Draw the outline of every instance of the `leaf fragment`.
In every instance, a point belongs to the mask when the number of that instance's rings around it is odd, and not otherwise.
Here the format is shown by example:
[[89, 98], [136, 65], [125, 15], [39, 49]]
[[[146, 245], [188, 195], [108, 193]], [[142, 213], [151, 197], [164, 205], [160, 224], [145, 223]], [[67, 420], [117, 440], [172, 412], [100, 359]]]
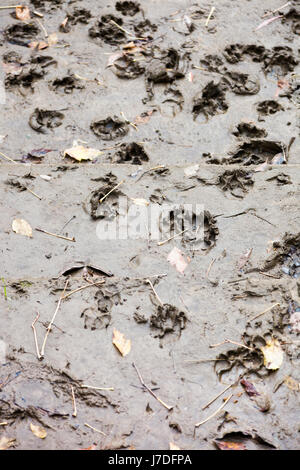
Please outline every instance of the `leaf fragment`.
[[176, 247], [174, 247], [169, 254], [167, 258], [171, 265], [175, 267], [178, 272], [182, 274], [184, 273], [184, 271], [188, 265], [181, 251]]
[[114, 328], [113, 333], [113, 343], [123, 357], [127, 355], [130, 352], [131, 348], [131, 340], [125, 338], [125, 336], [120, 332]]
[[283, 360], [283, 351], [278, 340], [277, 339], [273, 339], [271, 340], [266, 342], [266, 346], [262, 347], [261, 350], [264, 356], [264, 364], [266, 368], [271, 370], [275, 370], [279, 369], [282, 364]]
[[30, 423], [30, 428], [33, 434], [37, 437], [41, 439], [45, 439], [47, 435], [47, 433], [45, 429], [38, 425], [33, 425], [35, 424]]
[[247, 394], [251, 397], [256, 396], [261, 394], [259, 393], [258, 393], [256, 389], [252, 383], [244, 379], [243, 378], [240, 382], [243, 387], [244, 387]]
[[23, 235], [31, 238], [32, 236], [32, 229], [28, 222], [26, 220], [22, 219], [14, 219], [12, 223], [12, 228], [15, 233]]
[[23, 21], [27, 21], [29, 20], [31, 16], [30, 15], [30, 11], [28, 7], [26, 6], [17, 6], [15, 11], [16, 17], [19, 20]]
[[11, 447], [15, 445], [15, 439], [13, 438], [9, 438], [5, 436], [2, 436], [0, 439], [0, 450], [6, 450]]
[[81, 145], [77, 145], [64, 151], [64, 157], [68, 156], [69, 157], [74, 159], [80, 162], [80, 161], [85, 160], [92, 160], [96, 158], [103, 153], [97, 149], [89, 148], [85, 147]]

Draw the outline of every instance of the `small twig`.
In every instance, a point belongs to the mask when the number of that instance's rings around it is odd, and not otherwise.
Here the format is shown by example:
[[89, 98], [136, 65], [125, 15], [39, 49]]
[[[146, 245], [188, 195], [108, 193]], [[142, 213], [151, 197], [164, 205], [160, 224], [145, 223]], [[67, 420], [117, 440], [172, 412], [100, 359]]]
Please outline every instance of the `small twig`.
[[42, 200], [42, 197], [39, 196], [33, 191], [26, 186], [25, 186], [27, 191], [28, 191], [33, 195], [40, 200]]
[[45, 16], [41, 13], [37, 11], [33, 11], [33, 13], [34, 15], [39, 17], [42, 18]]
[[36, 349], [37, 356], [39, 360], [41, 359], [41, 355], [40, 355], [38, 343], [36, 331], [35, 326], [35, 324], [38, 320], [40, 316], [38, 312], [37, 315], [34, 320], [31, 326], [33, 330], [34, 337]]
[[86, 385], [81, 385], [81, 388], [86, 388], [95, 390], [106, 391], [114, 391], [114, 388], [112, 387], [106, 387], [108, 388], [102, 387], [97, 387]]
[[0, 425], [1, 426], [9, 425], [8, 424], [8, 423], [6, 420], [5, 422], [1, 422]]
[[65, 284], [63, 292], [58, 302], [57, 307], [51, 321], [48, 326], [45, 336], [41, 351], [41, 354], [40, 352], [42, 359], [44, 356], [45, 348], [48, 336], [51, 330], [51, 328], [54, 322], [59, 309], [65, 292], [69, 281], [67, 280]]
[[215, 8], [216, 7], [212, 7], [207, 19], [205, 25], [205, 27], [207, 27], [210, 20], [214, 12]]
[[0, 6], [0, 10], [5, 9], [9, 9], [20, 8], [23, 6], [21, 5], [12, 5], [8, 6]]
[[63, 239], [68, 241], [75, 242], [75, 237], [71, 238], [56, 234], [52, 233], [42, 229], [38, 228], [35, 229], [35, 230], [57, 238]]
[[140, 381], [142, 385], [151, 395], [169, 411], [173, 409], [174, 408], [173, 406], [169, 406], [160, 399], [145, 383], [140, 373], [135, 364], [136, 363], [132, 363], [132, 364], [136, 371]]
[[72, 400], [73, 408], [73, 412], [72, 416], [75, 417], [77, 417], [77, 409], [75, 395], [74, 391], [74, 387], [71, 385]]
[[165, 165], [159, 165], [155, 167], [153, 167], [143, 172], [135, 181], [136, 182], [137, 182], [146, 174], [151, 171], [160, 169], [165, 168]]
[[150, 284], [151, 288], [155, 295], [157, 299], [163, 308], [163, 306], [164, 305], [160, 298], [156, 292], [152, 283], [150, 280], [151, 279], [146, 279], [146, 283], [147, 282]]
[[221, 392], [214, 398], [207, 403], [207, 404], [202, 407], [202, 410], [206, 409], [208, 407], [214, 402], [230, 388], [235, 384], [231, 384], [229, 385]]
[[99, 430], [96, 428], [95, 428], [87, 423], [84, 423], [85, 426], [105, 436], [107, 436], [107, 434], [106, 434], [100, 430]]
[[223, 342], [215, 344], [209, 346], [210, 348], [214, 348], [225, 344], [230, 343], [247, 349], [251, 351], [253, 351], [253, 348], [248, 347], [241, 343], [236, 342], [228, 339], [225, 339]]
[[73, 294], [80, 291], [85, 289], [89, 287], [95, 286], [96, 285], [105, 283], [105, 280], [100, 280], [95, 282], [78, 288], [70, 292], [64, 296], [63, 295], [62, 300], [66, 299], [67, 298]]
[[173, 239], [177, 238], [178, 237], [189, 230], [191, 229], [188, 229], [190, 228], [186, 229], [175, 235], [163, 241], [157, 243], [158, 246], [161, 246], [170, 241]]
[[277, 303], [273, 304], [273, 305], [262, 312], [258, 314], [249, 320], [252, 321], [256, 319], [264, 314], [268, 312], [277, 306], [281, 305], [279, 304], [281, 303]]
[[262, 16], [262, 18], [263, 18], [272, 14], [277, 13], [275, 12], [279, 11], [288, 6], [292, 3], [290, 1], [286, 3], [280, 7], [270, 12], [269, 12]]
[[226, 405], [232, 397], [233, 396], [233, 392], [224, 402], [214, 413], [204, 420], [200, 422], [195, 424], [195, 428], [199, 427], [200, 426], [208, 421], [218, 414]]
[[125, 182], [125, 179], [123, 180], [119, 183], [106, 194], [100, 199], [99, 200], [100, 205], [103, 201], [104, 200], [114, 191], [122, 184]]
[[76, 215], [73, 215], [64, 225], [60, 231], [58, 232], [60, 233], [64, 230], [67, 225], [74, 219], [76, 218]]
[[36, 19], [36, 21], [42, 29], [44, 33], [46, 39], [47, 37], [48, 39], [48, 35], [49, 36], [47, 31], [45, 27], [43, 25], [39, 19]]
[[259, 270], [259, 274], [269, 277], [276, 279], [280, 279], [280, 277], [275, 276], [271, 274], [260, 271]]
[[0, 153], [0, 154], [2, 157], [15, 164], [17, 164], [17, 162], [1, 152]]

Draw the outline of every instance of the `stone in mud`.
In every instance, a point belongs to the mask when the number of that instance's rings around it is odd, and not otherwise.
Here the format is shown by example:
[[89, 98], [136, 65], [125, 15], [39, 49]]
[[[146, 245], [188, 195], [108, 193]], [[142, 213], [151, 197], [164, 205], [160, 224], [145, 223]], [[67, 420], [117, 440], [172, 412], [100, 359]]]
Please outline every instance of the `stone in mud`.
[[227, 87], [223, 81], [216, 83], [214, 81], [210, 81], [204, 88], [201, 93], [197, 94], [194, 98], [192, 112], [194, 116], [194, 120], [199, 114], [203, 113], [207, 119], [212, 116], [217, 114], [224, 113], [228, 110], [228, 105], [226, 101], [226, 96], [225, 92]]
[[46, 133], [48, 129], [53, 129], [62, 125], [62, 122], [64, 118], [64, 114], [58, 111], [52, 110], [45, 110], [37, 108], [31, 115], [29, 119], [29, 124], [31, 128], [37, 132]]
[[125, 43], [126, 39], [126, 34], [113, 23], [115, 23], [121, 27], [123, 24], [123, 20], [114, 16], [109, 14], [110, 15], [105, 15], [101, 17], [101, 19], [97, 21], [95, 25], [89, 29], [89, 35], [92, 39], [103, 41], [109, 44], [114, 45]]
[[97, 121], [92, 122], [91, 126], [90, 126], [92, 130], [97, 136], [106, 141], [113, 140], [124, 137], [129, 131], [128, 126], [125, 122], [120, 120], [115, 116], [113, 118], [109, 117], [103, 120]]
[[118, 163], [130, 163], [136, 165], [141, 165], [145, 162], [149, 161], [149, 158], [142, 145], [137, 143], [133, 142], [128, 144], [122, 144], [119, 149], [115, 155], [116, 161]]

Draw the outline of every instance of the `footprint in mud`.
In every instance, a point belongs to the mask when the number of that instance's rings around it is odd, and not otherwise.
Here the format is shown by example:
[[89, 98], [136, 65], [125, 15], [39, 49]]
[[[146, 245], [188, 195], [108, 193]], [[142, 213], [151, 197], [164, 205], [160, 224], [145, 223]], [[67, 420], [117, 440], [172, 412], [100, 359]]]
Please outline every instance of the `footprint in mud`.
[[62, 125], [62, 122], [64, 118], [64, 114], [58, 111], [52, 110], [44, 110], [37, 108], [31, 115], [29, 119], [29, 124], [32, 129], [38, 132], [42, 133], [46, 133], [48, 131], [45, 129], [53, 129]]
[[228, 109], [228, 105], [226, 101], [226, 96], [225, 92], [227, 87], [223, 81], [216, 83], [212, 81], [205, 86], [203, 90], [194, 97], [193, 104], [192, 112], [194, 116], [194, 120], [199, 114], [203, 113], [206, 119], [213, 116], [221, 113], [225, 113]]
[[104, 183], [101, 187], [96, 190], [95, 189], [83, 204], [83, 207], [86, 213], [87, 213], [95, 220], [107, 218], [107, 219], [111, 219], [117, 216], [118, 212], [118, 199], [123, 193], [116, 189], [100, 204], [100, 200], [113, 189], [114, 189], [117, 184], [117, 179], [115, 175], [110, 173], [105, 177], [99, 179]]
[[123, 56], [114, 61], [113, 65], [111, 69], [116, 76], [123, 79], [134, 79], [141, 75], [145, 72], [145, 66], [138, 62], [134, 60], [134, 58], [127, 55], [123, 55]]
[[124, 0], [126, 1], [117, 1], [115, 7], [118, 12], [125, 16], [133, 16], [140, 12], [140, 5], [138, 2], [130, 1]]
[[239, 95], [250, 95], [257, 94], [260, 90], [260, 83], [258, 77], [252, 76], [248, 74], [236, 72], [227, 72], [225, 76], [225, 82], [227, 82], [232, 92]]
[[76, 89], [82, 89], [85, 87], [84, 86], [80, 80], [78, 80], [74, 74], [70, 72], [67, 73], [69, 74], [61, 78], [57, 78], [50, 83], [49, 86], [51, 90], [56, 91], [61, 91], [66, 94], [71, 94]]
[[226, 158], [222, 160], [222, 163], [237, 164], [239, 163], [245, 166], [251, 165], [255, 165], [266, 162], [271, 162], [274, 157], [279, 154], [286, 153], [286, 146], [279, 142], [258, 139], [256, 140], [252, 140], [249, 142], [245, 142], [237, 146], [237, 148], [230, 152], [231, 156]]
[[89, 21], [92, 17], [90, 11], [84, 8], [75, 8], [72, 12], [67, 14], [67, 17], [68, 21], [61, 24], [59, 28], [60, 31], [66, 33], [70, 32], [72, 28], [70, 27], [75, 25], [78, 23], [84, 24], [88, 24]]
[[90, 126], [95, 135], [106, 141], [113, 140], [124, 137], [128, 133], [129, 129], [127, 124], [123, 121], [118, 119], [115, 115], [113, 118], [109, 117], [103, 120], [97, 121], [92, 122], [91, 126]]
[[226, 61], [232, 64], [240, 62], [244, 57], [244, 55], [248, 55], [254, 62], [262, 62], [265, 57], [266, 50], [264, 46], [254, 45], [229, 44], [231, 45], [226, 46], [223, 52], [224, 58], [225, 56]]
[[288, 72], [292, 72], [296, 66], [300, 62], [293, 56], [293, 51], [290, 47], [286, 46], [277, 46], [267, 53], [264, 62], [264, 69], [265, 73], [271, 72], [273, 73], [277, 73], [280, 77], [285, 76]]
[[267, 131], [264, 129], [258, 128], [254, 122], [250, 121], [241, 121], [243, 122], [239, 123], [233, 131], [232, 134], [236, 137], [243, 140], [246, 139], [254, 139], [252, 138], [260, 139], [267, 136]]
[[197, 180], [205, 184], [210, 185], [215, 185], [220, 187], [224, 192], [229, 191], [234, 197], [241, 198], [245, 196], [248, 191], [249, 187], [253, 186], [254, 182], [250, 173], [242, 169], [235, 169], [233, 170], [226, 170], [215, 179], [211, 180], [208, 180], [200, 176], [197, 177]]
[[142, 101], [145, 102], [151, 100], [154, 96], [154, 84], [160, 84], [173, 83], [177, 79], [184, 78], [188, 67], [189, 54], [180, 55], [173, 47], [165, 51], [160, 51], [160, 55], [152, 60], [147, 67], [145, 75], [147, 98]]
[[273, 100], [266, 100], [259, 103], [258, 104], [256, 108], [259, 115], [261, 116], [265, 116], [272, 115], [284, 109], [277, 101]]
[[121, 30], [116, 24], [122, 27], [123, 23], [122, 19], [109, 14], [110, 15], [105, 15], [101, 17], [101, 19], [97, 21], [95, 25], [89, 29], [89, 36], [97, 41], [103, 41], [111, 45], [118, 45], [126, 42], [126, 33]]
[[94, 307], [88, 307], [82, 312], [81, 317], [84, 321], [84, 328], [87, 329], [94, 330], [107, 328], [110, 324], [111, 320], [111, 311], [114, 305], [118, 305], [120, 301], [120, 295], [115, 286], [111, 286], [112, 292], [107, 289], [102, 289], [98, 290], [95, 296], [95, 300], [97, 301], [97, 309]]
[[[161, 340], [167, 335], [175, 335], [178, 339], [181, 335], [181, 332], [186, 328], [186, 324], [188, 320], [185, 312], [181, 311], [173, 305], [165, 304], [156, 306], [156, 312], [150, 316], [150, 327], [155, 330], [159, 330], [157, 334], [153, 337], [157, 337]], [[160, 346], [162, 347], [162, 342], [160, 342]]]
[[114, 157], [116, 159], [116, 163], [130, 163], [136, 165], [141, 165], [145, 162], [149, 161], [149, 158], [142, 145], [134, 142], [130, 143], [122, 144], [119, 149], [116, 153]]
[[300, 233], [294, 234], [286, 233], [281, 241], [273, 242], [273, 247], [275, 252], [270, 255], [264, 264], [263, 269], [265, 271], [272, 269], [278, 265], [281, 267], [281, 272], [290, 276], [296, 279], [300, 278]]
[[300, 35], [300, 10], [293, 7], [282, 17], [282, 23], [285, 24], [291, 25], [292, 32], [295, 34]]
[[28, 46], [32, 39], [34, 39], [40, 32], [40, 28], [33, 23], [17, 23], [7, 27], [4, 31], [4, 36], [7, 41], [12, 44], [15, 44], [23, 46]]
[[217, 55], [207, 55], [202, 59], [200, 61], [200, 65], [204, 67], [207, 71], [217, 73], [221, 73], [225, 70], [227, 70], [221, 57]]
[[182, 111], [184, 102], [184, 98], [180, 90], [179, 90], [174, 87], [170, 86], [165, 89], [163, 94], [166, 98], [163, 97], [161, 104], [157, 106], [160, 111], [161, 115], [171, 118], [175, 117], [178, 113]]
[[135, 25], [134, 26], [134, 31], [137, 37], [146, 37], [146, 35], [149, 39], [151, 36], [148, 35], [150, 35], [154, 32], [157, 31], [157, 26], [149, 21], [150, 20], [146, 19], [142, 21], [141, 21]]
[[153, 203], [161, 205], [165, 203], [168, 199], [161, 189], [155, 189], [153, 193], [151, 195], [149, 199]]

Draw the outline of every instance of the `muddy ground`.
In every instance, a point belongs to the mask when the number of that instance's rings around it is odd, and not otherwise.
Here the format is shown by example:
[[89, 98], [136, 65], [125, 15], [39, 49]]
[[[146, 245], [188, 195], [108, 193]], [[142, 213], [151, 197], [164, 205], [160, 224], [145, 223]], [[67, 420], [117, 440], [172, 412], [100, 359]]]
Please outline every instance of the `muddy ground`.
[[[299, 269], [300, 255], [299, 222], [299, 53], [300, 9], [297, 1], [268, 16], [263, 15], [280, 7], [284, 1], [230, 0], [203, 2], [164, 0], [110, 2], [98, 1], [32, 0], [29, 4], [31, 19], [23, 22], [15, 18], [14, 10], [0, 10], [2, 79], [5, 84], [6, 103], [1, 105], [1, 294], [0, 339], [7, 344], [0, 371], [0, 439], [9, 438], [16, 449], [167, 449], [171, 442], [182, 449], [216, 449], [218, 439], [250, 449], [299, 449], [299, 315], [300, 299]], [[152, 203], [203, 204], [205, 211], [205, 242], [199, 250], [185, 235], [159, 246], [156, 240], [99, 240], [95, 229], [109, 218], [119, 218], [115, 203], [119, 194], [133, 199], [141, 198]], [[76, 292], [62, 302], [46, 345], [43, 361], [38, 360], [31, 325], [37, 314], [36, 331], [40, 347], [67, 280], [67, 293], [103, 278], [104, 283]], [[104, 153], [90, 161], [78, 161], [62, 155], [75, 141]], [[261, 347], [275, 340], [284, 360], [272, 370], [265, 361]], [[131, 340], [131, 352], [123, 357], [111, 343], [114, 328]], [[182, 274], [166, 260], [173, 247], [177, 247], [190, 262]], [[14, 219], [25, 219], [33, 229], [32, 238], [13, 232]], [[171, 410], [167, 409], [141, 386], [134, 362], [145, 382]], [[42, 441], [31, 432], [30, 423], [44, 427], [48, 435]], [[75, 243], [40, 232], [36, 228], [76, 239]], [[108, 196], [100, 208], [99, 199], [123, 180], [122, 185]], [[195, 425], [209, 417], [230, 398], [222, 410], [195, 430]], [[72, 416], [72, 386], [77, 404], [77, 417]], [[230, 385], [229, 389], [207, 408], [201, 409]], [[263, 20], [283, 15], [258, 29]], [[148, 277], [164, 306], [154, 297]], [[115, 389], [96, 390], [81, 385]]]

